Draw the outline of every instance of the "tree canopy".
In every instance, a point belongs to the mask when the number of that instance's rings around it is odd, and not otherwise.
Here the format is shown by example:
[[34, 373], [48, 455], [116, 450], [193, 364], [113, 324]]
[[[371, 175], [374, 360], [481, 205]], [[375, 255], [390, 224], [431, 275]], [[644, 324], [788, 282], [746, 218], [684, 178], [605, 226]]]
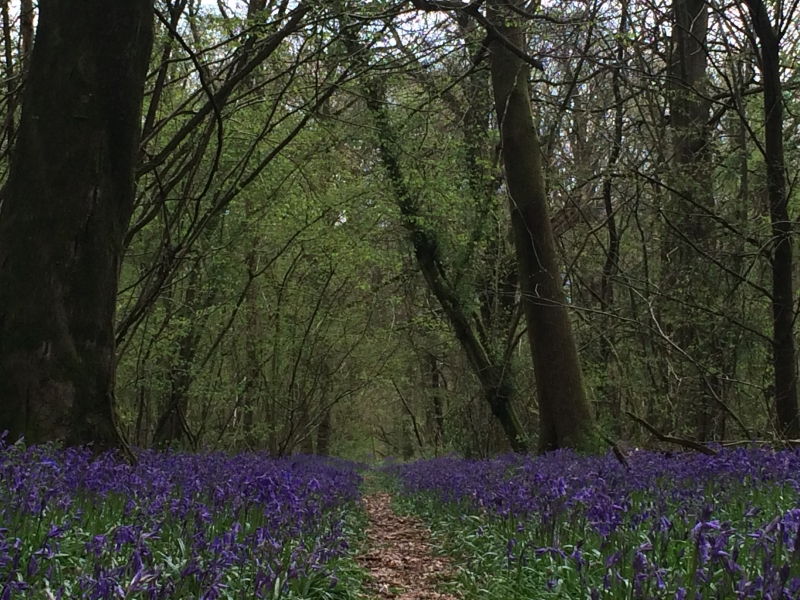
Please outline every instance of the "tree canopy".
[[264, 449], [279, 456], [300, 452], [350, 456], [434, 456], [454, 450], [467, 456], [568, 447], [593, 453], [620, 439], [647, 446], [668, 440], [686, 445], [759, 439], [785, 444], [800, 438], [795, 337], [797, 267], [793, 257], [799, 165], [796, 3], [606, 0], [527, 2], [521, 0], [305, 1], [92, 0], [79, 12], [65, 0], [2, 3], [4, 93], [0, 106], [0, 430], [15, 438], [106, 447]]

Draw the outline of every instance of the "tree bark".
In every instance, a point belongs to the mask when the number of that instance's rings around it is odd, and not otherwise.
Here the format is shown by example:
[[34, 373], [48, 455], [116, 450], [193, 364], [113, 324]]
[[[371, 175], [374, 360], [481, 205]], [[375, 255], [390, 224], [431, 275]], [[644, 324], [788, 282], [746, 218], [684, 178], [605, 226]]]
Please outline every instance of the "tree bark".
[[153, 0], [128, 0], [109, 4], [101, 0], [84, 0], [77, 16], [74, 3], [66, 0], [40, 0], [38, 33], [32, 53], [16, 147], [0, 207], [0, 400], [0, 431], [8, 429], [11, 441], [23, 436], [32, 444], [56, 439], [72, 445], [94, 442], [97, 448], [113, 447], [118, 441], [112, 406], [114, 370], [114, 316], [123, 237], [131, 215], [134, 193], [134, 163], [138, 147], [143, 91], [153, 37]]
[[[491, 58], [490, 67], [497, 114], [500, 125], [503, 158], [509, 197], [515, 247], [518, 263], [523, 306], [527, 323], [538, 393], [540, 428], [539, 450], [543, 452], [568, 447], [584, 450], [598, 450], [593, 410], [584, 390], [581, 369], [561, 283], [553, 233], [549, 217], [539, 141], [534, 125], [528, 88], [529, 66], [496, 38], [489, 46]], [[504, 24], [502, 14], [495, 14], [495, 25], [508, 41], [520, 48], [524, 48], [524, 36], [521, 27]]]
[[9, 145], [14, 138], [16, 98], [16, 89], [19, 84], [15, 79], [15, 67], [13, 55], [12, 26], [9, 10], [9, 0], [3, 0], [1, 12], [2, 16], [4, 59], [4, 75], [6, 79], [6, 92], [8, 99], [8, 103], [6, 121], [4, 125], [4, 135], [7, 137]]
[[612, 73], [612, 90], [614, 101], [614, 131], [611, 152], [606, 169], [602, 190], [608, 237], [606, 256], [602, 271], [600, 291], [600, 307], [604, 315], [602, 325], [603, 329], [600, 345], [601, 368], [605, 368], [608, 381], [599, 386], [599, 394], [608, 409], [617, 414], [622, 410], [620, 389], [615, 380], [613, 364], [613, 353], [615, 342], [615, 329], [617, 325], [615, 317], [611, 314], [615, 307], [615, 291], [614, 282], [619, 270], [621, 235], [617, 226], [614, 199], [613, 173], [618, 167], [622, 150], [625, 104], [622, 94], [623, 65], [626, 58], [626, 38], [628, 26], [628, 1], [622, 2], [616, 54], [616, 64]]
[[29, 60], [31, 55], [34, 39], [34, 20], [35, 14], [34, 9], [33, 0], [20, 0], [20, 60], [23, 72], [27, 72], [29, 67]]
[[760, 48], [760, 66], [764, 90], [764, 142], [768, 196], [769, 200], [772, 235], [772, 279], [773, 355], [775, 406], [779, 433], [790, 439], [800, 438], [800, 419], [798, 413], [797, 390], [797, 379], [793, 333], [795, 315], [793, 305], [793, 276], [792, 223], [788, 215], [785, 165], [783, 139], [783, 110], [779, 60], [780, 46], [779, 36], [772, 24], [764, 0], [745, 0], [750, 12], [754, 31], [758, 39]]
[[[248, 448], [252, 450], [262, 445], [256, 437], [256, 408], [259, 401], [259, 382], [262, 366], [259, 356], [258, 342], [260, 338], [260, 318], [258, 304], [259, 289], [255, 281], [258, 264], [258, 254], [259, 240], [256, 235], [251, 235], [251, 246], [245, 257], [248, 279], [250, 283], [245, 293], [245, 317], [246, 327], [244, 343], [245, 347], [246, 381], [243, 392], [244, 396], [242, 427], [244, 440]], [[250, 198], [248, 194], [245, 198], [245, 212], [249, 219], [254, 217]], [[258, 3], [252, 2], [248, 8], [252, 9]]]

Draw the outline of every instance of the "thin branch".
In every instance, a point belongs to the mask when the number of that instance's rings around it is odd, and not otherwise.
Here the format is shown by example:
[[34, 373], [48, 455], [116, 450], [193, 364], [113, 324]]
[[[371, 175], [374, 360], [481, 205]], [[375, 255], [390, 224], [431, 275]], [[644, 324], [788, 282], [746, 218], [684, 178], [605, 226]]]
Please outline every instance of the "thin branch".
[[419, 430], [416, 418], [413, 412], [407, 402], [405, 398], [394, 379], [392, 379], [392, 383], [406, 410], [411, 418], [413, 427], [417, 441], [421, 449], [423, 447], [423, 443], [420, 431]]
[[643, 419], [630, 411], [625, 411], [628, 416], [637, 423], [641, 425], [661, 441], [666, 443], [670, 443], [686, 447], [710, 456], [715, 456], [719, 453], [703, 444], [684, 438], [666, 435], [660, 432], [653, 426]]

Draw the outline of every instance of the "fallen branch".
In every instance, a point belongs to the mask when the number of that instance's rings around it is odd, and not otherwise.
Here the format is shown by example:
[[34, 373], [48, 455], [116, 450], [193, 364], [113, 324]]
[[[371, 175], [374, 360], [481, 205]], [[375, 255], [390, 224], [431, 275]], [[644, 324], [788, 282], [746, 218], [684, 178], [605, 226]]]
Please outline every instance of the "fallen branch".
[[791, 448], [795, 448], [800, 447], [800, 439], [787, 439], [765, 440], [760, 440], [754, 439], [752, 440], [739, 440], [720, 442], [720, 444], [723, 448], [727, 448], [745, 446], [783, 446]]
[[718, 452], [698, 442], [692, 440], [666, 435], [658, 431], [656, 428], [640, 417], [629, 411], [625, 411], [630, 418], [645, 428], [659, 440], [666, 443], [670, 443], [689, 448], [710, 456], [716, 456]]

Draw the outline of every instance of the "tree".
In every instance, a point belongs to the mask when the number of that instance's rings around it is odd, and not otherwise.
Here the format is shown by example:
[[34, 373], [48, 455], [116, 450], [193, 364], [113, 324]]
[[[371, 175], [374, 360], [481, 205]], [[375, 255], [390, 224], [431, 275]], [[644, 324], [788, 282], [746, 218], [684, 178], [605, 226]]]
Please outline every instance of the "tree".
[[[366, 105], [373, 117], [381, 160], [386, 170], [388, 181], [394, 193], [403, 221], [403, 226], [409, 231], [417, 264], [429, 289], [438, 301], [481, 387], [481, 392], [493, 415], [501, 426], [512, 450], [523, 453], [528, 447], [527, 440], [512, 403], [515, 390], [505, 353], [495, 352], [480, 336], [476, 322], [480, 317], [468, 309], [454, 287], [446, 267], [436, 229], [425, 226], [418, 196], [409, 185], [401, 164], [398, 136], [387, 109], [387, 92], [384, 84], [374, 73], [366, 77]], [[363, 60], [364, 49], [352, 37], [349, 42], [350, 52]]]
[[584, 390], [580, 362], [570, 323], [557, 260], [555, 243], [548, 211], [539, 139], [534, 125], [528, 86], [530, 66], [509, 47], [525, 48], [522, 26], [504, 23], [505, 19], [520, 18], [505, 14], [497, 5], [493, 17], [497, 32], [489, 46], [491, 75], [501, 139], [522, 297], [536, 379], [540, 424], [539, 450], [543, 452], [565, 447], [594, 449], [596, 435], [593, 410]]
[[[672, 152], [671, 193], [662, 213], [667, 229], [664, 241], [661, 287], [676, 295], [673, 311], [665, 310], [662, 316], [665, 329], [671, 333], [676, 346], [692, 359], [690, 370], [699, 372], [697, 377], [684, 377], [695, 385], [683, 383], [679, 393], [685, 413], [695, 418], [697, 435], [700, 440], [712, 439], [724, 433], [725, 416], [716, 401], [719, 397], [719, 373], [723, 369], [716, 347], [719, 343], [714, 331], [719, 322], [694, 308], [708, 304], [718, 291], [719, 285], [710, 272], [714, 268], [711, 261], [702, 259], [714, 255], [714, 222], [709, 216], [714, 206], [712, 153], [709, 122], [710, 103], [705, 92], [707, 85], [707, 64], [708, 8], [706, 2], [695, 0], [674, 0], [673, 6], [672, 46], [668, 82]], [[718, 375], [707, 375], [707, 370]]]
[[772, 295], [774, 397], [778, 428], [780, 435], [795, 439], [800, 438], [800, 415], [798, 411], [796, 362], [793, 332], [795, 319], [793, 281], [792, 234], [793, 226], [788, 214], [788, 198], [786, 186], [786, 168], [783, 140], [783, 103], [780, 70], [780, 27], [773, 26], [766, 6], [762, 0], [746, 0], [760, 52], [760, 66], [763, 82], [764, 124], [764, 157], [766, 164], [767, 192], [769, 203], [772, 234]]
[[129, 0], [112, 3], [96, 0], [83, 1], [78, 19], [74, 4], [65, 0], [41, 0], [37, 35], [31, 58], [16, 146], [0, 206], [0, 402], [0, 430], [8, 430], [12, 441], [23, 435], [31, 444], [55, 439], [70, 444], [95, 443], [98, 449], [117, 444], [112, 402], [115, 357], [114, 324], [118, 276], [123, 254], [123, 241], [133, 207], [135, 166], [140, 134], [143, 94], [153, 37], [153, 0]]

